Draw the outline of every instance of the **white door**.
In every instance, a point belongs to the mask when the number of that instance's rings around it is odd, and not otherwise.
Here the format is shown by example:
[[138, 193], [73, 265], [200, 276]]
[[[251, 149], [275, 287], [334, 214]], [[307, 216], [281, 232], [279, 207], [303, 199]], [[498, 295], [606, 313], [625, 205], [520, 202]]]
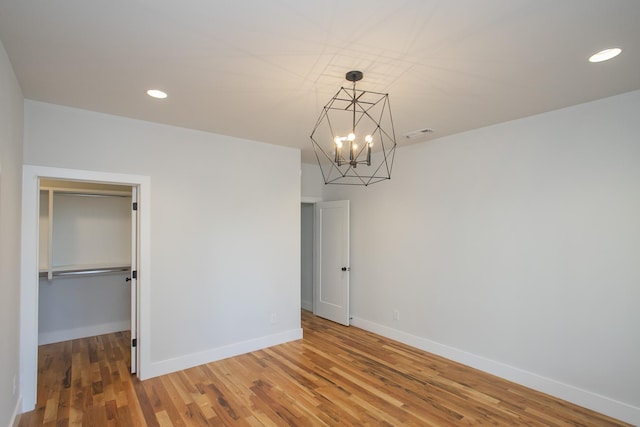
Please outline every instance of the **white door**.
[[349, 276], [350, 272], [349, 261], [349, 200], [344, 201], [320, 202], [315, 205], [314, 230], [314, 263], [316, 267], [314, 271], [314, 314], [344, 325], [349, 325]]
[[131, 307], [131, 324], [130, 328], [131, 334], [131, 373], [136, 373], [137, 369], [137, 317], [137, 281], [138, 273], [137, 269], [138, 251], [137, 245], [138, 237], [138, 214], [137, 191], [137, 186], [132, 186], [132, 205], [131, 228], [131, 275], [130, 279]]

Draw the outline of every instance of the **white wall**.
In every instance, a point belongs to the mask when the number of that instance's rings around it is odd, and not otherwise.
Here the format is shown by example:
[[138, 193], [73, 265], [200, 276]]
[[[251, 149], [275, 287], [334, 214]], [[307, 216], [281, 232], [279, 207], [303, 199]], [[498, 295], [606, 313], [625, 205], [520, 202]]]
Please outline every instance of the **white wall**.
[[19, 390], [14, 390], [14, 385], [18, 385], [19, 359], [18, 349], [19, 345], [20, 235], [21, 213], [21, 190], [23, 135], [23, 99], [20, 88], [2, 43], [0, 41], [0, 287], [2, 295], [0, 299], [0, 360], [0, 426], [9, 426], [14, 421], [19, 405]]
[[[131, 197], [89, 197], [80, 195], [53, 192], [52, 231], [52, 267], [71, 266], [116, 266], [129, 265], [131, 261], [132, 234], [131, 221], [132, 216]], [[48, 234], [40, 233], [40, 240], [48, 239]], [[41, 201], [43, 193], [46, 198], [48, 206], [48, 194], [41, 192]]]
[[312, 199], [315, 201], [321, 200], [323, 196], [323, 192], [325, 186], [320, 168], [317, 164], [306, 164], [304, 162], [301, 166], [301, 196], [306, 200]]
[[[635, 92], [399, 149], [392, 179], [367, 188], [327, 186], [326, 200], [351, 199], [352, 250], [351, 255], [351, 308], [357, 325], [389, 335], [640, 425], [640, 309], [640, 119], [640, 91]], [[393, 321], [393, 310], [400, 311], [400, 320]]]
[[69, 277], [54, 277], [52, 281], [43, 278], [39, 279], [38, 330], [39, 334], [38, 343], [40, 345], [120, 331], [130, 330], [130, 284], [124, 280], [129, 276], [129, 272], [115, 273]]
[[150, 322], [150, 334], [139, 338], [150, 343], [150, 356], [153, 366], [144, 371], [151, 376], [232, 354], [236, 351], [294, 339], [300, 336], [300, 152], [296, 150], [196, 131], [101, 114], [32, 101], [25, 101], [25, 164], [149, 176], [152, 186], [150, 206], [141, 205], [140, 209], [151, 209], [151, 245]]

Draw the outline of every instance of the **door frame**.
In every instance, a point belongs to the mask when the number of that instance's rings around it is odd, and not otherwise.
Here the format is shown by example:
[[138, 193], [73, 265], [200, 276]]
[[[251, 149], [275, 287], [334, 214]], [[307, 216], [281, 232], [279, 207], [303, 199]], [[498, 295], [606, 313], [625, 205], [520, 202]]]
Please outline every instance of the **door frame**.
[[[138, 190], [138, 203], [141, 207], [138, 213], [138, 248], [139, 258], [138, 271], [143, 272], [138, 277], [138, 303], [137, 312], [138, 330], [137, 353], [137, 376], [141, 379], [145, 379], [145, 370], [151, 366], [149, 353], [150, 345], [150, 292], [149, 285], [151, 281], [150, 258], [150, 200], [151, 192], [150, 177], [145, 176], [28, 165], [23, 165], [22, 200], [21, 269], [20, 304], [20, 386], [22, 401], [22, 412], [32, 411], [37, 403], [38, 341], [38, 262], [39, 240], [39, 178], [85, 181], [135, 186]], [[140, 340], [140, 335], [146, 339]]]
[[137, 345], [138, 331], [138, 284], [137, 275], [139, 254], [138, 249], [139, 234], [138, 231], [138, 198], [139, 186], [136, 185], [131, 187], [131, 201], [132, 205], [130, 206], [131, 220], [131, 261], [129, 282], [130, 286], [130, 305], [131, 315], [130, 334], [131, 344], [130, 369], [131, 374], [137, 373], [138, 357]]

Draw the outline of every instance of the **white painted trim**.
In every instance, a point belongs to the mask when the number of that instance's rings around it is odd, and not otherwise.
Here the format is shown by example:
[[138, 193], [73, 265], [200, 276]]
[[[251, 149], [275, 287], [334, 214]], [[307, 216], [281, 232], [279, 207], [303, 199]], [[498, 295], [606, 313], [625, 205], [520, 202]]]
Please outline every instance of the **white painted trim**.
[[154, 377], [224, 359], [296, 340], [301, 339], [303, 335], [303, 329], [301, 328], [291, 330], [250, 340], [186, 355], [175, 358], [157, 362], [153, 362], [147, 371], [147, 378]]
[[320, 197], [301, 197], [301, 203], [308, 203], [312, 204], [323, 201], [324, 200]]
[[640, 425], [640, 408], [585, 390], [502, 363], [427, 339], [423, 338], [357, 317], [352, 317], [352, 325], [411, 346], [488, 373], [527, 387], [556, 397], [578, 405], [635, 425]]
[[312, 301], [303, 301], [305, 300], [301, 301], [301, 308], [308, 311], [313, 312], [313, 305]]
[[44, 345], [59, 342], [88, 337], [106, 334], [122, 331], [128, 331], [130, 328], [130, 321], [126, 320], [93, 325], [77, 328], [39, 333], [38, 341], [39, 345]]
[[22, 401], [22, 397], [19, 397], [17, 401], [11, 418], [10, 417], [9, 427], [18, 427], [20, 421], [21, 413]]
[[125, 185], [136, 185], [139, 189], [138, 199], [139, 207], [139, 240], [140, 250], [138, 286], [139, 291], [138, 320], [138, 335], [145, 338], [138, 343], [138, 376], [141, 380], [147, 378], [146, 369], [150, 364], [151, 335], [150, 330], [150, 291], [151, 277], [150, 254], [150, 227], [151, 181], [149, 176], [110, 173], [29, 165], [23, 165], [21, 264], [20, 315], [20, 386], [22, 401], [22, 411], [26, 412], [34, 409], [36, 404], [37, 382], [38, 318], [38, 252], [39, 194], [38, 181], [40, 177], [46, 178], [101, 182]]

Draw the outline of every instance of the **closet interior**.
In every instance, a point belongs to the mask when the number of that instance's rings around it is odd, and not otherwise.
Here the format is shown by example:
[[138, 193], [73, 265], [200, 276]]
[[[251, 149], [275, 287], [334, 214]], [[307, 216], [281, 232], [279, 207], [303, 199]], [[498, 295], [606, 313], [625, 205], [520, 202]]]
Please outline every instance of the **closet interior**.
[[131, 293], [130, 282], [132, 250], [132, 186], [40, 179], [39, 265], [39, 298], [38, 307], [39, 345], [127, 330], [131, 327]]

